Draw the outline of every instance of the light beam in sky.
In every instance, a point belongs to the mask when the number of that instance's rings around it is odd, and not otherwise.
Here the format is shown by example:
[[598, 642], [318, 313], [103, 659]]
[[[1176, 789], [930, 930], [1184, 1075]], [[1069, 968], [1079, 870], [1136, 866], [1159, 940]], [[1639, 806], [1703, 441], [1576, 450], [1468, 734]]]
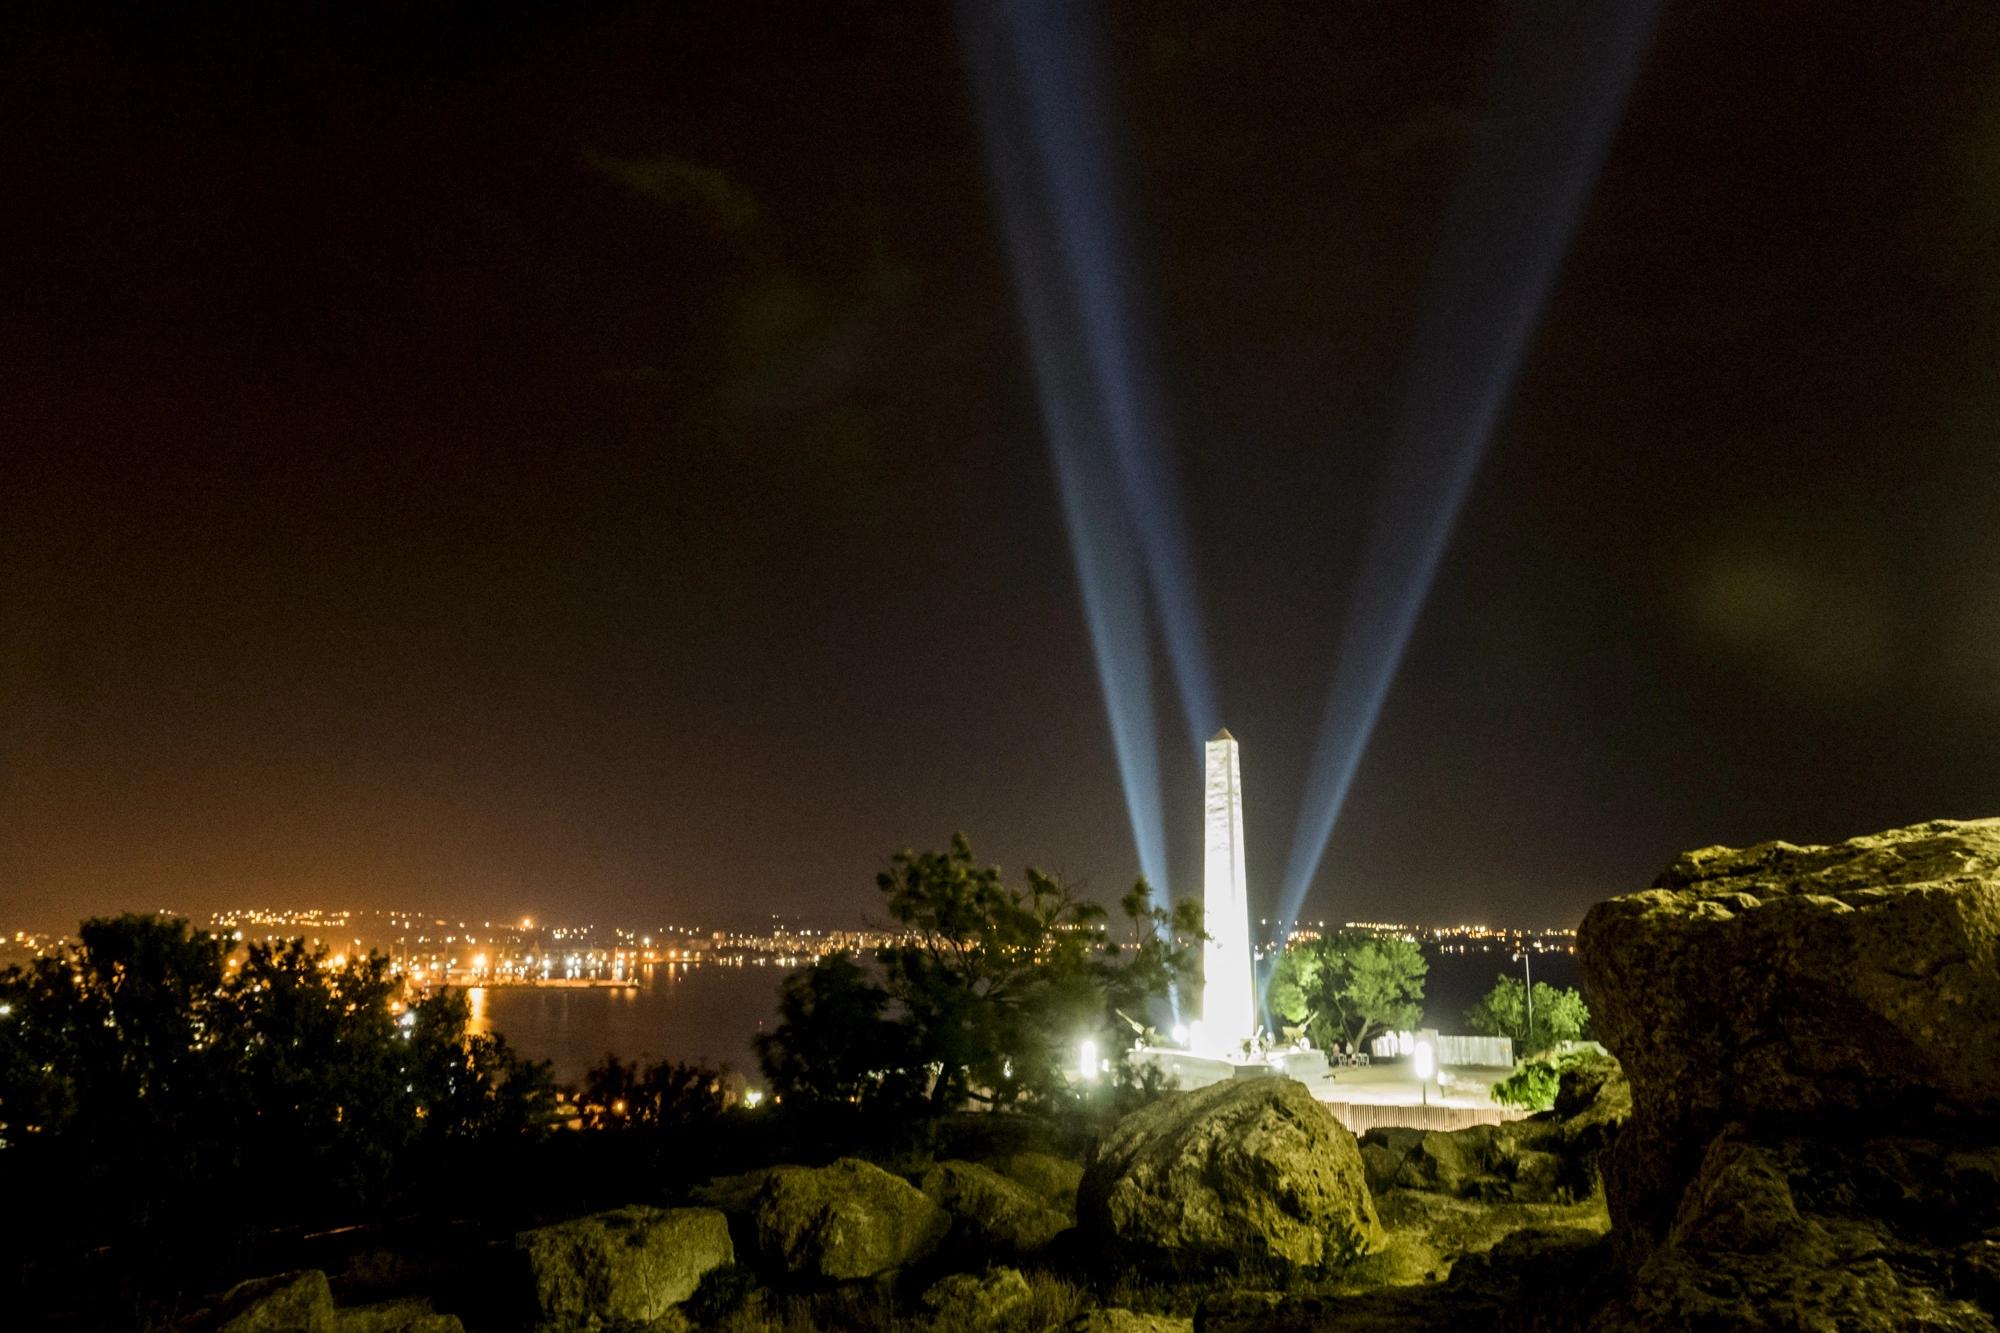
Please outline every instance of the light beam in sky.
[[1218, 717], [1178, 498], [1160, 443], [1164, 432], [1146, 359], [1130, 252], [1119, 225], [1122, 209], [1096, 54], [1080, 7], [1048, 0], [991, 5], [965, 0], [958, 7], [960, 36], [974, 81], [985, 147], [1091, 638], [1142, 871], [1157, 890], [1168, 886], [1153, 694], [1149, 604], [1158, 623], [1196, 753]]
[[1486, 446], [1510, 395], [1522, 358], [1595, 180], [1656, 23], [1657, 0], [1549, 0], [1518, 5], [1491, 74], [1485, 115], [1475, 130], [1428, 274], [1418, 328], [1406, 365], [1391, 444], [1370, 517], [1357, 587], [1342, 632], [1330, 690], [1283, 884], [1280, 919], [1288, 929], [1304, 903]]

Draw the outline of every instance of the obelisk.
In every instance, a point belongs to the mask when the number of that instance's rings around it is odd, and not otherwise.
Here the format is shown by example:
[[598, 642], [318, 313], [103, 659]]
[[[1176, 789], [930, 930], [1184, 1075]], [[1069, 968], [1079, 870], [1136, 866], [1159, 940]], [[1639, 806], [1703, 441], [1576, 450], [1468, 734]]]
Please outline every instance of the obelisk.
[[1225, 728], [1206, 744], [1204, 929], [1209, 937], [1204, 950], [1200, 1053], [1215, 1056], [1237, 1055], [1256, 1029], [1238, 744]]

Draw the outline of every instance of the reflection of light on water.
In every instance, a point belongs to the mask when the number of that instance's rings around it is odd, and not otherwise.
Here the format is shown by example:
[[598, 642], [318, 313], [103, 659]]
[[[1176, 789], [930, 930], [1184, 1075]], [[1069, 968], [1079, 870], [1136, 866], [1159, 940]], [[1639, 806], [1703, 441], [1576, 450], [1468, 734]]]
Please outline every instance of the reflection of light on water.
[[487, 1013], [487, 987], [475, 986], [466, 990], [470, 1011], [470, 1028], [474, 1033], [485, 1034], [491, 1029]]

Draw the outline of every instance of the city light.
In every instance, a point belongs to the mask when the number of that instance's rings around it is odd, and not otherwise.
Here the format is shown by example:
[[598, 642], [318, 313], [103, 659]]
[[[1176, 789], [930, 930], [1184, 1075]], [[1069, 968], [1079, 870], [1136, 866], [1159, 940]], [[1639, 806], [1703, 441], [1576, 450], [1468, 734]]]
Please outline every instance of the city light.
[[746, 1091], [743, 1096], [743, 1103], [746, 1108], [753, 1109], [761, 1105], [764, 1099], [764, 1093], [760, 1090], [752, 1089]]

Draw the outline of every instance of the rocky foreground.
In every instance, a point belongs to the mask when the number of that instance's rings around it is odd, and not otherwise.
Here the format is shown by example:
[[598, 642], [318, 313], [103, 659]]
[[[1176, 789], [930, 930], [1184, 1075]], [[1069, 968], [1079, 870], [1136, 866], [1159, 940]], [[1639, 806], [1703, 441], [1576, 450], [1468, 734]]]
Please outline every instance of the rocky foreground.
[[[1175, 1329], [1997, 1329], [2000, 1317], [2000, 820], [1932, 823], [1824, 847], [1709, 848], [1681, 857], [1651, 889], [1598, 904], [1579, 936], [1586, 990], [1604, 1042], [1618, 1059], [1571, 1068], [1552, 1113], [1448, 1134], [1378, 1129], [1356, 1140], [1295, 1082], [1249, 1079], [1159, 1100], [1104, 1131], [1081, 1163], [1038, 1152], [932, 1162], [900, 1174], [854, 1158], [717, 1179], [672, 1206], [635, 1206], [521, 1233], [507, 1252], [509, 1326], [540, 1329], [815, 1328], [1163, 1333]], [[462, 1322], [418, 1299], [338, 1309], [323, 1275], [312, 1271], [245, 1283], [195, 1322], [204, 1328], [446, 1332]]]

